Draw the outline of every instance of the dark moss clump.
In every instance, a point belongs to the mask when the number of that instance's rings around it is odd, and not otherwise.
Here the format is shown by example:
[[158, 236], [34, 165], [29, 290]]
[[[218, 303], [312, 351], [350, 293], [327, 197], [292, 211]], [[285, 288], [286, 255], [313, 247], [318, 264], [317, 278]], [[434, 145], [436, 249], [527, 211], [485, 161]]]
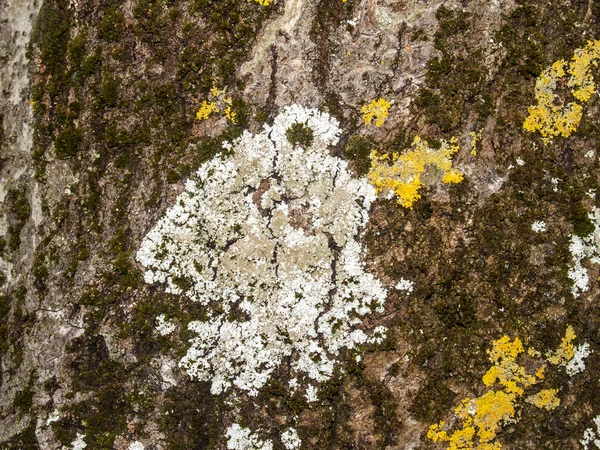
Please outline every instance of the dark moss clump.
[[23, 390], [17, 391], [13, 400], [13, 408], [18, 411], [20, 416], [29, 412], [33, 404], [33, 398], [35, 393], [33, 389], [34, 379], [34, 373], [31, 373], [27, 384]]
[[292, 145], [307, 148], [311, 145], [314, 139], [314, 133], [312, 129], [305, 123], [293, 123], [286, 131], [286, 135], [287, 139]]
[[8, 246], [11, 251], [17, 250], [21, 242], [20, 233], [31, 213], [31, 208], [24, 189], [13, 189], [8, 192], [7, 198], [6, 196], [9, 228], [8, 226]]
[[75, 391], [93, 392], [88, 401], [73, 405], [71, 414], [76, 425], [84, 427], [86, 435], [86, 441], [91, 448], [104, 449], [111, 449], [115, 438], [125, 430], [127, 413], [129, 412], [125, 390], [130, 373], [126, 372], [120, 364], [110, 359], [106, 345], [102, 336], [94, 335], [85, 335], [70, 342], [67, 350], [74, 355], [70, 367], [73, 374], [73, 382], [72, 386]]
[[66, 59], [66, 54], [67, 44], [69, 40], [70, 16], [69, 10], [66, 2], [58, 0], [59, 1], [47, 1], [43, 2], [35, 22], [32, 32], [31, 42], [37, 43], [39, 47], [41, 60], [47, 71], [54, 76], [60, 76], [64, 70]]
[[103, 19], [98, 26], [98, 32], [101, 38], [108, 42], [117, 42], [121, 40], [123, 36], [123, 30], [125, 27], [124, 16], [122, 11], [120, 11], [117, 5], [112, 5], [105, 10]]
[[456, 396], [454, 392], [449, 389], [445, 381], [439, 378], [434, 376], [427, 381], [421, 388], [415, 397], [410, 407], [411, 412], [415, 414], [416, 418], [425, 423], [430, 424], [435, 423], [456, 405], [455, 400]]
[[71, 125], [62, 129], [57, 135], [54, 143], [56, 156], [61, 159], [70, 159], [77, 153], [82, 137], [82, 132], [73, 125]]
[[209, 385], [205, 383], [188, 383], [166, 391], [164, 409], [170, 413], [161, 415], [160, 427], [165, 434], [168, 448], [175, 450], [195, 450], [215, 448], [219, 438], [219, 426], [220, 416], [214, 396], [210, 394]]
[[2, 448], [5, 450], [35, 450], [40, 448], [38, 444], [35, 432], [36, 428], [36, 420], [31, 420], [29, 425], [22, 431], [13, 437], [8, 441], [2, 443]]
[[468, 43], [473, 38], [469, 22], [470, 15], [466, 12], [449, 9], [443, 5], [436, 11], [436, 17], [439, 23], [439, 28], [434, 37], [434, 45], [441, 55], [433, 58], [428, 62], [426, 75], [427, 87], [420, 90], [414, 104], [420, 110], [424, 112], [429, 123], [440, 128], [442, 132], [448, 132], [460, 126], [467, 117], [465, 109], [475, 106], [483, 117], [489, 114], [491, 100], [483, 94], [485, 83], [485, 73], [483, 64], [482, 53]]
[[344, 150], [344, 156], [352, 161], [359, 177], [368, 174], [371, 164], [370, 153], [374, 148], [374, 144], [366, 138], [360, 135], [355, 135], [350, 137], [347, 145]]

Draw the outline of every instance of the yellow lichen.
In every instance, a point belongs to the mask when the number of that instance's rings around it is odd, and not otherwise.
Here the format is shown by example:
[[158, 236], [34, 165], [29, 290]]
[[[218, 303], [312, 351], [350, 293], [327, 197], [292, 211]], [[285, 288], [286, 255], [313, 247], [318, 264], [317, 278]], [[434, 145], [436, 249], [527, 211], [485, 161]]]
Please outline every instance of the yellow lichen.
[[545, 373], [546, 367], [545, 365], [541, 367], [536, 371], [536, 377], [541, 380], [545, 378]]
[[536, 377], [527, 374], [525, 368], [516, 362], [517, 357], [525, 351], [519, 338], [512, 340], [506, 335], [492, 343], [492, 349], [488, 350], [487, 352], [493, 365], [483, 377], [482, 380], [487, 387], [497, 382], [506, 388], [508, 392], [523, 395], [523, 390], [517, 386], [517, 382], [524, 387], [528, 387], [537, 382]]
[[[563, 60], [558, 60], [540, 74], [536, 82], [535, 93], [537, 104], [528, 108], [528, 115], [523, 124], [524, 129], [531, 132], [539, 132], [546, 143], [553, 137], [558, 136], [568, 137], [576, 130], [583, 115], [583, 108], [581, 104], [588, 102], [595, 91], [595, 85], [591, 70], [592, 66], [596, 66], [600, 55], [600, 41], [588, 41], [587, 45], [583, 48], [575, 50], [572, 60], [568, 63]], [[555, 93], [559, 81], [568, 75], [570, 76], [566, 83], [575, 100], [564, 104], [560, 102]]]
[[253, 1], [263, 6], [268, 6], [272, 4], [274, 0], [246, 0], [249, 1]]
[[233, 100], [231, 96], [225, 98], [226, 89], [220, 89], [214, 84], [210, 91], [210, 101], [204, 100], [203, 101], [196, 115], [197, 120], [206, 120], [213, 113], [220, 113], [227, 118], [227, 120], [235, 124], [237, 120], [236, 112], [232, 108]]
[[[503, 446], [496, 440], [497, 434], [503, 425], [517, 421], [517, 408], [521, 403], [526, 390], [544, 379], [545, 365], [541, 366], [536, 372], [535, 376], [527, 373], [525, 366], [519, 364], [518, 360], [525, 352], [522, 342], [517, 338], [511, 340], [508, 336], [504, 336], [494, 342], [487, 352], [492, 365], [482, 378], [485, 386], [499, 385], [501, 389], [493, 389], [476, 398], [464, 398], [454, 410], [456, 428], [449, 426], [443, 421], [430, 426], [427, 437], [434, 442], [446, 444], [448, 450], [468, 449], [489, 450], [500, 450]], [[560, 405], [560, 400], [557, 396], [558, 389], [545, 389], [526, 397], [526, 401], [541, 409], [551, 410]], [[552, 356], [560, 355], [560, 361], [569, 356], [572, 349], [572, 340], [576, 337], [570, 326], [560, 347]], [[532, 357], [542, 357], [538, 352], [530, 348], [527, 353]]]
[[526, 398], [526, 401], [533, 404], [540, 409], [543, 408], [547, 410], [552, 410], [560, 405], [560, 399], [557, 397], [558, 389], [544, 389], [535, 394], [530, 396]]
[[232, 111], [232, 110], [231, 106], [227, 106], [227, 107], [225, 110], [225, 116], [230, 122], [235, 123], [236, 123], [236, 112]]
[[514, 403], [515, 397], [500, 390], [498, 391], [489, 391], [475, 400], [475, 408], [474, 423], [477, 428], [480, 442], [487, 443], [491, 441], [496, 437], [496, 433], [502, 422], [507, 423], [514, 417], [515, 410]]
[[438, 424], [434, 424], [430, 426], [427, 434], [428, 439], [432, 440], [435, 442], [446, 442], [448, 438], [446, 431], [440, 430], [445, 424], [444, 420]]
[[478, 132], [472, 131], [469, 133], [470, 139], [470, 150], [471, 155], [476, 156], [477, 154], [477, 144], [481, 139], [483, 131], [483, 129], [482, 129]]
[[442, 182], [447, 183], [460, 183], [463, 179], [463, 174], [452, 166], [451, 156], [459, 150], [456, 137], [449, 142], [443, 140], [440, 149], [433, 149], [429, 147], [428, 143], [417, 136], [414, 140], [410, 148], [406, 153], [381, 154], [374, 149], [371, 153], [371, 168], [368, 175], [368, 180], [376, 189], [378, 193], [386, 191], [394, 194], [401, 205], [407, 208], [412, 208], [414, 202], [420, 198], [419, 190], [422, 185], [421, 177], [430, 166], [442, 171]]
[[382, 98], [377, 99], [379, 100], [373, 100], [368, 104], [362, 106], [361, 111], [365, 124], [369, 125], [374, 119], [374, 124], [378, 127], [382, 126], [388, 116], [388, 112], [391, 105], [388, 101]]
[[215, 102], [208, 102], [204, 100], [201, 105], [200, 108], [196, 114], [196, 118], [199, 120], [206, 120], [213, 112], [218, 111], [217, 107]]
[[575, 355], [575, 350], [574, 346], [572, 342], [576, 337], [573, 328], [569, 325], [566, 330], [565, 335], [562, 339], [561, 344], [557, 350], [553, 352], [548, 352], [546, 356], [548, 362], [554, 365], [561, 366], [565, 366]]

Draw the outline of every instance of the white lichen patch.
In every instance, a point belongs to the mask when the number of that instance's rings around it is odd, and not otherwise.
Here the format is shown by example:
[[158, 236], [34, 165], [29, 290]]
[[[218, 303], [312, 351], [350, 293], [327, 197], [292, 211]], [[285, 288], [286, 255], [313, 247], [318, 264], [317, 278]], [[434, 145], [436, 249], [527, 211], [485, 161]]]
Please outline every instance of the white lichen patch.
[[46, 425], [50, 425], [51, 423], [56, 422], [60, 420], [60, 414], [58, 410], [59, 409], [54, 409], [48, 416], [46, 421]]
[[[365, 315], [381, 308], [387, 294], [381, 283], [365, 271], [361, 259], [363, 251], [356, 238], [368, 219], [368, 212], [376, 193], [366, 180], [352, 178], [345, 161], [330, 155], [328, 147], [337, 142], [340, 131], [337, 121], [325, 113], [293, 105], [289, 107], [259, 134], [245, 133], [233, 143], [223, 145], [231, 154], [217, 157], [200, 167], [176, 202], [143, 240], [137, 259], [146, 268], [145, 279], [147, 283], [165, 283], [167, 292], [184, 295], [205, 306], [206, 316], [189, 324], [188, 328], [197, 334], [180, 364], [193, 379], [211, 381], [211, 392], [217, 394], [235, 387], [256, 395], [282, 360], [291, 357], [291, 368], [299, 380], [321, 382], [330, 378], [340, 351], [382, 339], [385, 328], [379, 327], [370, 335], [357, 328]], [[285, 133], [295, 123], [301, 123], [313, 131], [312, 143], [305, 148], [291, 145]]]
[[[84, 434], [77, 432], [76, 437], [71, 443], [71, 448], [70, 450], [82, 450], [87, 447], [87, 443], [85, 443], [84, 438], [85, 438], [85, 434]], [[63, 446], [61, 450], [69, 450], [69, 447]]]
[[267, 440], [262, 440], [256, 433], [252, 433], [250, 429], [242, 427], [238, 424], [234, 423], [228, 429], [226, 433], [227, 441], [227, 450], [272, 450], [273, 446], [272, 442]]
[[600, 449], [600, 415], [594, 418], [593, 420], [596, 427], [596, 431], [592, 428], [588, 428], [584, 431], [583, 438], [580, 442], [582, 445], [584, 450], [588, 450], [590, 448], [589, 445], [593, 443], [596, 448]]
[[414, 288], [414, 282], [403, 278], [401, 278], [395, 287], [398, 290], [406, 292], [407, 294], [411, 294], [413, 292]]
[[572, 376], [585, 370], [585, 364], [584, 359], [588, 357], [591, 353], [590, 346], [588, 343], [584, 343], [575, 348], [575, 354], [573, 358], [567, 363], [566, 367], [566, 371], [569, 376]]
[[145, 449], [144, 445], [140, 442], [139, 441], [135, 441], [129, 445], [128, 450], [143, 450]]
[[534, 221], [531, 226], [532, 231], [533, 231], [537, 233], [542, 233], [547, 232], [547, 224], [543, 221]]
[[283, 432], [281, 436], [281, 440], [284, 446], [288, 450], [293, 450], [299, 448], [302, 442], [298, 435], [297, 431], [293, 428], [289, 428], [287, 431]]
[[156, 320], [156, 331], [162, 336], [166, 336], [172, 333], [176, 328], [174, 324], [166, 318], [164, 314], [160, 314]]
[[579, 297], [580, 293], [588, 291], [589, 287], [589, 278], [587, 270], [581, 263], [588, 258], [590, 262], [596, 264], [600, 263], [600, 209], [594, 208], [592, 212], [588, 215], [595, 227], [594, 231], [589, 235], [583, 238], [576, 235], [571, 235], [571, 242], [569, 248], [574, 264], [570, 267], [567, 275], [573, 282], [572, 293], [575, 298]]

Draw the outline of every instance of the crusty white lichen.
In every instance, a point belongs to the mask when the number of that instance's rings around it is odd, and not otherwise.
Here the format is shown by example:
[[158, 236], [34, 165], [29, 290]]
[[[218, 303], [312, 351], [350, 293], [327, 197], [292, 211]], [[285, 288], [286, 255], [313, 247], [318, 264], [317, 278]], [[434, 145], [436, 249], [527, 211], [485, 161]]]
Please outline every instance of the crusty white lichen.
[[590, 347], [589, 343], [584, 343], [575, 348], [575, 353], [572, 359], [567, 363], [566, 368], [567, 373], [570, 377], [585, 370], [585, 360], [591, 353]]
[[[325, 113], [292, 105], [258, 134], [245, 133], [232, 143], [224, 145], [229, 154], [217, 157], [201, 166], [172, 207], [143, 240], [136, 259], [146, 268], [145, 279], [147, 283], [165, 283], [167, 292], [185, 295], [206, 307], [206, 318], [190, 322], [188, 327], [196, 334], [186, 355], [180, 363], [194, 379], [210, 381], [212, 393], [217, 394], [236, 387], [255, 396], [284, 358], [291, 358], [291, 367], [300, 380], [321, 382], [330, 378], [341, 350], [381, 339], [385, 329], [380, 326], [369, 335], [357, 327], [364, 316], [374, 311], [382, 312], [386, 293], [381, 283], [365, 271], [361, 259], [363, 250], [355, 238], [368, 219], [368, 213], [376, 192], [365, 179], [352, 178], [345, 161], [330, 155], [328, 147], [337, 142], [340, 131], [337, 121]], [[285, 133], [295, 123], [303, 123], [313, 131], [314, 139], [308, 148], [291, 145]]]
[[596, 264], [600, 263], [600, 209], [594, 208], [589, 217], [595, 227], [594, 231], [587, 236], [583, 237], [572, 234], [569, 249], [572, 256], [573, 262], [572, 266], [568, 270], [568, 276], [573, 282], [572, 293], [575, 298], [579, 297], [580, 293], [588, 291], [589, 287], [589, 278], [587, 270], [582, 264], [583, 260], [589, 258], [590, 262]]
[[297, 431], [293, 428], [290, 428], [281, 434], [281, 440], [286, 450], [292, 450], [296, 449], [300, 447], [302, 442], [298, 435]]
[[594, 418], [593, 421], [595, 425], [596, 431], [592, 428], [587, 428], [584, 432], [583, 437], [580, 442], [584, 450], [588, 450], [590, 448], [589, 445], [593, 443], [596, 448], [600, 449], [600, 415]]
[[257, 433], [252, 433], [250, 429], [243, 427], [236, 423], [233, 423], [228, 429], [226, 433], [227, 441], [227, 450], [272, 450], [273, 446], [272, 442], [268, 440], [261, 440]]

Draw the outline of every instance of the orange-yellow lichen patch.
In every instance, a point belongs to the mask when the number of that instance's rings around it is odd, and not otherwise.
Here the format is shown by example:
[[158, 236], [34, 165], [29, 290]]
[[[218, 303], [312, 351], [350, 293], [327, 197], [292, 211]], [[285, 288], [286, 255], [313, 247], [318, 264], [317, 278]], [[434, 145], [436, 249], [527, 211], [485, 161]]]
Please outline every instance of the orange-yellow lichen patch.
[[526, 373], [526, 369], [516, 362], [517, 357], [525, 351], [519, 338], [512, 340], [506, 335], [492, 343], [492, 349], [487, 351], [489, 358], [493, 365], [483, 377], [482, 380], [487, 387], [497, 382], [506, 388], [507, 392], [522, 395], [524, 391], [516, 384], [519, 383], [524, 387], [528, 387], [537, 382], [536, 377]]
[[545, 378], [545, 373], [546, 367], [545, 365], [541, 367], [536, 371], [536, 377], [541, 380]]
[[[537, 104], [528, 108], [528, 115], [523, 124], [524, 129], [531, 132], [539, 132], [546, 143], [553, 137], [558, 136], [568, 137], [576, 130], [583, 115], [582, 103], [588, 102], [595, 91], [595, 84], [591, 69], [597, 65], [597, 61], [600, 57], [600, 41], [588, 41], [587, 45], [583, 48], [575, 50], [572, 60], [568, 63], [563, 60], [558, 60], [540, 74], [536, 82], [535, 93]], [[566, 83], [574, 100], [565, 104], [559, 102], [555, 93], [558, 82], [569, 74], [570, 76]]]
[[476, 156], [477, 154], [477, 145], [480, 140], [481, 140], [483, 132], [483, 128], [478, 132], [472, 131], [469, 133], [470, 139], [469, 145], [470, 147], [470, 152], [472, 156]]
[[390, 104], [387, 100], [383, 98], [379, 98], [378, 100], [373, 100], [368, 104], [366, 104], [361, 107], [361, 111], [365, 124], [369, 125], [373, 122], [377, 127], [381, 127], [384, 123], [389, 113]]
[[533, 404], [540, 409], [543, 408], [547, 410], [552, 410], [560, 405], [560, 399], [557, 397], [558, 389], [544, 389], [535, 394], [530, 396], [526, 398], [526, 401]]
[[208, 102], [204, 100], [201, 105], [197, 113], [196, 114], [196, 118], [199, 120], [206, 120], [211, 114], [217, 110], [216, 103], [214, 102]]
[[420, 198], [419, 190], [422, 185], [421, 177], [430, 166], [442, 171], [442, 182], [447, 183], [460, 183], [463, 179], [463, 174], [452, 166], [452, 155], [457, 152], [459, 148], [457, 139], [453, 138], [450, 142], [442, 141], [440, 149], [433, 149], [429, 147], [428, 143], [417, 136], [414, 140], [410, 148], [406, 153], [381, 154], [374, 149], [371, 153], [371, 167], [368, 177], [369, 182], [375, 187], [378, 193], [386, 191], [394, 194], [401, 205], [407, 208], [412, 208], [414, 202]]
[[[477, 398], [464, 398], [454, 410], [456, 427], [451, 427], [443, 421], [430, 427], [427, 436], [431, 441], [445, 444], [448, 450], [468, 449], [489, 450], [499, 450], [503, 447], [495, 438], [503, 425], [518, 421], [517, 408], [522, 405], [523, 397], [527, 389], [544, 380], [546, 365], [539, 367], [534, 375], [528, 374], [524, 365], [519, 364], [519, 360], [526, 352], [520, 339], [511, 340], [508, 336], [504, 336], [494, 342], [487, 352], [492, 365], [482, 378], [484, 385], [488, 386], [499, 385], [499, 388], [489, 390]], [[541, 409], [552, 410], [561, 404], [557, 394], [559, 389], [544, 389], [534, 394], [527, 396], [525, 400]], [[568, 358], [572, 358], [573, 350], [572, 341], [575, 337], [572, 327], [568, 327], [566, 334], [556, 352], [552, 352], [549, 358], [562, 363]], [[541, 358], [540, 352], [530, 348], [527, 353], [530, 357]]]
[[221, 90], [215, 86], [213, 86], [210, 91], [210, 101], [204, 100], [196, 114], [196, 118], [201, 121], [209, 118], [212, 113], [220, 113], [227, 118], [228, 121], [236, 124], [237, 118], [236, 112], [232, 108], [233, 100], [231, 96], [225, 97], [226, 91], [225, 89]]
[[496, 437], [496, 433], [502, 423], [507, 423], [513, 419], [515, 413], [514, 396], [500, 390], [498, 391], [489, 391], [475, 400], [475, 408], [474, 423], [478, 430], [479, 439], [481, 443], [486, 443], [490, 442]]
[[556, 351], [547, 353], [547, 361], [554, 365], [561, 366], [565, 366], [575, 355], [575, 350], [574, 346], [572, 342], [576, 337], [573, 328], [569, 325], [566, 330], [565, 335], [562, 339], [561, 343], [559, 347]]

